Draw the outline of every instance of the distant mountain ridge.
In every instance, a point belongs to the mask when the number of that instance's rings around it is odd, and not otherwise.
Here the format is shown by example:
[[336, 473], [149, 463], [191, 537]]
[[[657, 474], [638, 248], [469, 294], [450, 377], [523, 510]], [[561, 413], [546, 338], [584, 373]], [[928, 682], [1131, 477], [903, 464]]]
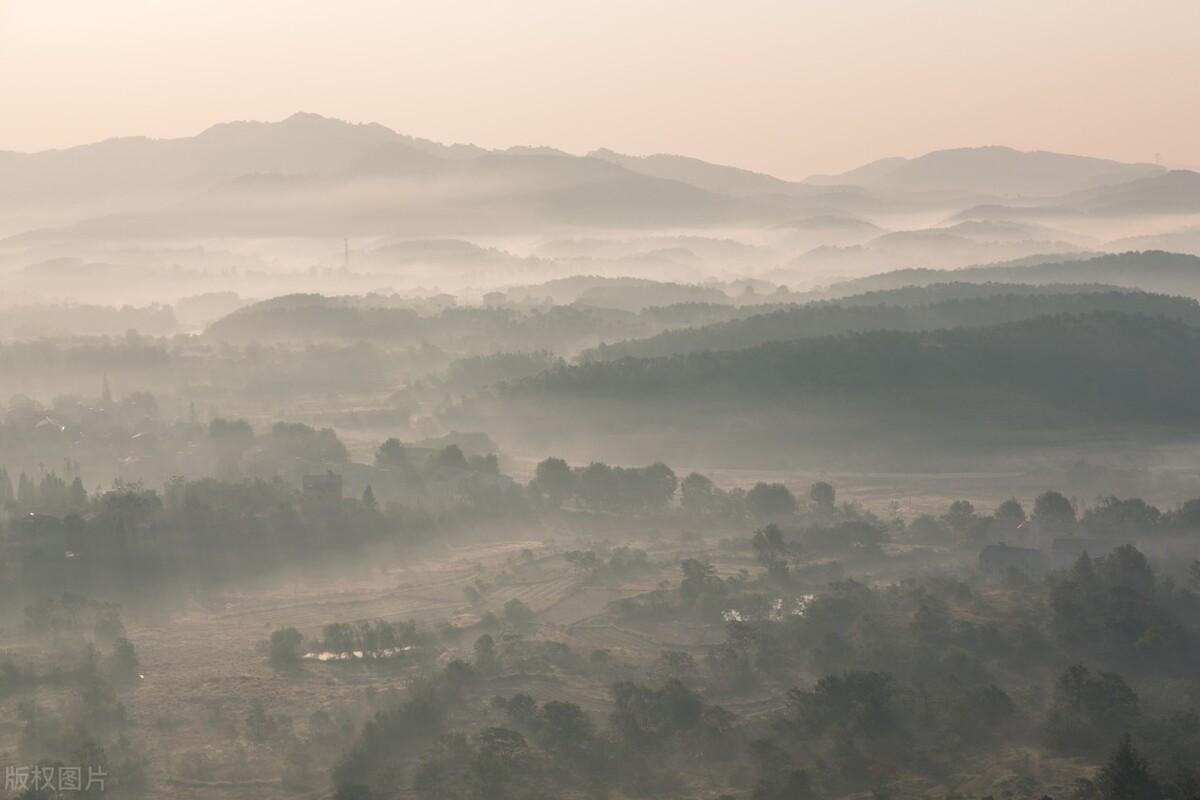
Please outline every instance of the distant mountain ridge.
[[736, 195], [770, 194], [775, 193], [798, 196], [810, 197], [820, 194], [820, 190], [810, 185], [783, 180], [770, 175], [729, 166], [719, 165], [680, 155], [660, 154], [639, 157], [626, 155], [602, 148], [588, 153], [588, 157], [607, 161], [642, 174], [688, 183], [710, 191]]
[[[547, 147], [484, 148], [469, 144], [444, 144], [402, 134], [376, 123], [357, 124], [300, 112], [278, 122], [231, 122], [214, 125], [191, 137], [164, 139], [130, 137], [35, 154], [0, 152], [0, 250], [27, 263], [62, 256], [91, 257], [80, 248], [158, 245], [170, 240], [342, 237], [467, 239], [503, 235], [567, 238], [589, 230], [621, 236], [654, 228], [680, 233], [748, 227], [770, 232], [761, 238], [782, 255], [773, 264], [789, 282], [797, 275], [877, 271], [894, 265], [956, 266], [1047, 252], [1068, 252], [1090, 244], [1032, 224], [1000, 223], [1022, 217], [1108, 215], [1200, 212], [1200, 174], [1099, 159], [994, 146], [937, 151], [912, 159], [884, 158], [838, 176], [818, 176], [804, 183], [676, 154], [633, 156], [602, 148], [580, 156]], [[896, 230], [894, 220], [914, 213], [937, 212], [972, 224], [921, 231]], [[692, 256], [679, 252], [639, 256], [672, 271]], [[704, 265], [710, 272], [730, 267], [714, 255]]]
[[1152, 164], [1132, 164], [1103, 159], [1041, 151], [1022, 151], [1002, 145], [934, 151], [913, 159], [899, 158], [879, 160], [842, 174], [813, 176], [807, 182], [819, 185], [846, 184], [881, 190], [915, 193], [981, 192], [1003, 196], [1044, 197], [1071, 193], [1160, 175], [1166, 171], [1163, 167]]
[[[479, 229], [472, 217], [483, 212], [488, 227], [579, 223], [605, 225], [694, 224], [746, 217], [782, 219], [796, 211], [781, 197], [759, 201], [742, 192], [716, 192], [707, 187], [738, 179], [743, 170], [689, 161], [691, 171], [721, 177], [689, 183], [658, 174], [664, 170], [629, 170], [615, 159], [571, 155], [551, 148], [484, 149], [471, 145], [445, 145], [399, 134], [379, 124], [352, 124], [312, 114], [295, 114], [280, 122], [231, 122], [213, 126], [195, 136], [175, 139], [127, 138], [32, 154], [0, 153], [0, 212], [59, 207], [66, 210], [38, 221], [45, 227], [92, 217], [84, 236], [100, 231], [125, 230], [136, 236], [149, 227], [159, 235], [207, 234], [231, 224], [233, 233], [287, 235], [326, 223], [338, 230], [367, 228], [382, 233], [425, 233], [434, 216], [463, 219], [470, 228]], [[385, 192], [345, 194], [341, 187], [378, 180], [394, 182]], [[412, 220], [410, 228], [378, 227], [380, 218]], [[398, 186], [395, 181], [426, 181], [420, 188]], [[763, 182], [792, 185], [767, 176], [758, 176]], [[795, 185], [806, 196], [822, 191]], [[134, 214], [106, 222], [102, 216]], [[264, 194], [283, 191], [277, 199]]]
[[350, 123], [302, 111], [277, 122], [236, 121], [216, 124], [193, 136], [169, 139], [128, 137], [37, 153], [0, 152], [0, 206], [6, 201], [47, 199], [67, 193], [199, 189], [248, 174], [265, 173], [327, 175], [349, 172], [405, 171], [443, 162], [534, 157], [609, 163], [643, 176], [684, 183], [706, 191], [734, 196], [781, 195], [796, 198], [811, 198], [856, 188], [912, 192], [967, 192], [1027, 195], [1066, 194], [1165, 174], [1161, 167], [1045, 152], [1025, 152], [998, 146], [935, 151], [916, 158], [884, 158], [839, 175], [814, 176], [803, 182], [788, 181], [771, 175], [675, 154], [627, 155], [602, 148], [580, 157], [545, 147], [518, 147], [494, 151], [468, 144], [444, 144], [402, 134], [377, 123]]

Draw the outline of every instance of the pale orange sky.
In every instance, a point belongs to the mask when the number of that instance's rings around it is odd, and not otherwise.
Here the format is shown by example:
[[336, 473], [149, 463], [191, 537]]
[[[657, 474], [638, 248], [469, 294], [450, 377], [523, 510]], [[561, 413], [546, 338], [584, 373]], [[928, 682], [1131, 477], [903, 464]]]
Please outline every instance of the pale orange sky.
[[759, 0], [516, 0], [340, 0], [0, 0], [0, 149], [40, 150], [121, 135], [182, 136], [230, 119], [279, 119], [301, 109], [355, 121], [377, 121], [406, 134], [485, 145], [547, 144], [580, 153], [602, 145], [628, 153], [677, 152], [799, 179], [812, 172], [842, 170], [884, 155], [912, 155], [944, 147], [992, 144], [1146, 161], [1160, 153], [1168, 165], [1200, 165], [1200, 0]]

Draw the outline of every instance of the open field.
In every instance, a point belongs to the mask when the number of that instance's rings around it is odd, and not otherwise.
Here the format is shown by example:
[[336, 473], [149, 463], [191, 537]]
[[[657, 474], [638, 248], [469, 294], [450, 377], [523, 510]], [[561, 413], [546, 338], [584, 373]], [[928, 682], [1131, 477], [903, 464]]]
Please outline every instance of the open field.
[[[126, 617], [127, 636], [136, 644], [142, 677], [135, 687], [119, 694], [145, 758], [148, 795], [181, 798], [322, 798], [328, 772], [314, 769], [311, 786], [283, 786], [279, 779], [287, 754], [271, 744], [247, 741], [244, 720], [256, 704], [270, 717], [289, 717], [297, 735], [310, 735], [311, 716], [317, 712], [360, 718], [369, 713], [373, 698], [403, 689], [418, 664], [369, 666], [359, 663], [306, 661], [299, 669], [282, 675], [269, 666], [263, 644], [272, 630], [294, 626], [307, 637], [318, 637], [324, 624], [357, 620], [416, 621], [423, 631], [438, 632], [433, 648], [440, 663], [457, 656], [469, 660], [481, 613], [517, 598], [537, 614], [537, 624], [524, 639], [562, 643], [584, 659], [595, 650], [606, 650], [612, 660], [638, 669], [650, 668], [663, 650], [701, 651], [724, 636], [720, 625], [682, 628], [646, 622], [620, 622], [608, 607], [611, 602], [653, 590], [662, 580], [675, 580], [680, 558], [705, 552], [704, 540], [682, 542], [679, 530], [657, 531], [656, 540], [623, 540], [647, 548], [654, 571], [632, 579], [589, 586], [561, 554], [581, 541], [561, 535], [548, 541], [528, 539], [450, 546], [402, 565], [352, 565], [333, 578], [314, 570], [255, 589], [215, 592], [174, 612], [131, 611]], [[483, 694], [525, 691], [539, 700], [568, 700], [602, 716], [608, 705], [611, 674], [551, 671], [539, 673], [506, 673], [491, 678]], [[733, 704], [734, 713], [761, 714], [779, 705], [766, 696]], [[63, 702], [62, 693], [41, 687], [20, 699], [51, 707]], [[0, 753], [16, 754], [17, 725], [0, 726]], [[464, 599], [464, 589], [479, 580], [494, 585], [474, 607]], [[724, 571], [735, 572], [750, 562], [726, 557], [714, 559]], [[0, 701], [0, 718], [15, 719], [17, 700]], [[10, 651], [19, 655], [27, 647], [17, 644]]]

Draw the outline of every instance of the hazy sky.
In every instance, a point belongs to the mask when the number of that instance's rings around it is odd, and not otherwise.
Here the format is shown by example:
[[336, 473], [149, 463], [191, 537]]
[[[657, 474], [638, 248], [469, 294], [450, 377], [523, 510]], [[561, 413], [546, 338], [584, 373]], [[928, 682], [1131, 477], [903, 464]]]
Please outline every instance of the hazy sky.
[[38, 150], [122, 135], [181, 136], [230, 119], [279, 119], [301, 109], [357, 121], [377, 121], [411, 135], [492, 146], [548, 144], [579, 153], [602, 145], [630, 153], [677, 152], [795, 177], [822, 170], [840, 170], [883, 155], [913, 155], [936, 148], [997, 143], [1134, 160], [1152, 160], [1158, 151], [1169, 164], [1200, 165], [1200, 0], [761, 0], [602, 0], [114, 0], [0, 0], [0, 149]]

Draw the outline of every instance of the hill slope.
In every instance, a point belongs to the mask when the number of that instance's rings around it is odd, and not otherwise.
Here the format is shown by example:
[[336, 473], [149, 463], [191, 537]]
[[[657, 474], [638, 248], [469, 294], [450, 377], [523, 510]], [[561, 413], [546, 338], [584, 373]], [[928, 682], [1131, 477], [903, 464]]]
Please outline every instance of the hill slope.
[[655, 177], [684, 182], [714, 192], [736, 195], [781, 194], [809, 197], [820, 195], [822, 191], [812, 186], [783, 180], [769, 175], [729, 166], [714, 164], [690, 157], [667, 154], [657, 154], [641, 157], [625, 155], [606, 149], [600, 149], [589, 153], [589, 157], [613, 163], [635, 172]]
[[1058, 195], [1141, 179], [1163, 173], [1163, 168], [1150, 164], [1131, 164], [1102, 159], [1040, 151], [1027, 152], [1000, 146], [988, 146], [934, 151], [913, 159], [884, 159], [840, 175], [818, 176], [818, 183], [841, 183], [903, 193], [985, 194], [1008, 196], [1040, 197]]
[[[652, 357], [747, 348], [771, 342], [875, 330], [918, 331], [944, 328], [979, 327], [1021, 321], [1054, 314], [1111, 311], [1160, 316], [1200, 326], [1200, 305], [1193, 299], [1124, 291], [1036, 294], [1036, 287], [1017, 287], [1010, 293], [979, 297], [960, 297], [914, 305], [864, 304], [848, 297], [849, 306], [822, 303], [806, 305], [699, 327], [664, 332], [650, 338], [603, 345], [585, 354], [587, 360], [614, 360], [626, 357]], [[928, 297], [932, 300], [940, 287], [934, 286]]]
[[636, 461], [655, 454], [682, 462], [880, 470], [1013, 468], [1049, 457], [1079, 458], [1079, 448], [1101, 443], [1108, 457], [1128, 449], [1200, 439], [1200, 406], [1193, 401], [1200, 389], [1200, 331], [1175, 320], [1103, 312], [1085, 315], [1056, 315], [996, 326], [915, 332], [875, 331], [765, 344], [750, 348], [652, 358], [628, 358], [556, 368], [515, 382], [497, 397], [481, 397], [447, 417], [452, 424], [481, 424], [505, 441], [546, 451]]
[[833, 284], [828, 288], [831, 296], [844, 296], [869, 291], [946, 282], [1012, 282], [1034, 284], [1067, 283], [1091, 283], [1140, 289], [1147, 291], [1200, 297], [1200, 257], [1160, 251], [1130, 252], [1041, 263], [1006, 263], [950, 270], [920, 269], [897, 270]]

